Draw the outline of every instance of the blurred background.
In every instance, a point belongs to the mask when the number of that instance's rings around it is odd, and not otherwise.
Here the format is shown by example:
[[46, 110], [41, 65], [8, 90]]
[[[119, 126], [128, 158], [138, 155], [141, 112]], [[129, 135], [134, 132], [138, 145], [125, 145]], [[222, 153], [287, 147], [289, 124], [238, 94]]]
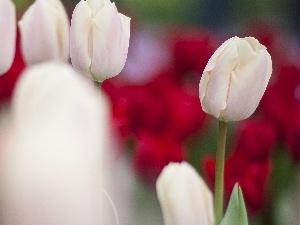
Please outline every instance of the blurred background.
[[[198, 95], [198, 87], [202, 72], [209, 58], [221, 43], [233, 36], [253, 36], [266, 46], [273, 60], [273, 73], [267, 90], [256, 112], [247, 120], [237, 123], [230, 123], [227, 145], [227, 158], [225, 168], [225, 194], [227, 201], [235, 182], [239, 182], [243, 190], [251, 224], [258, 225], [295, 225], [299, 224], [300, 196], [300, 173], [299, 169], [300, 137], [300, 7], [299, 0], [251, 0], [247, 1], [237, 0], [228, 1], [214, 0], [209, 1], [199, 0], [115, 0], [116, 4], [120, 12], [131, 17], [131, 38], [129, 52], [125, 68], [119, 76], [103, 82], [102, 87], [111, 101], [111, 120], [118, 137], [119, 150], [120, 177], [123, 181], [125, 191], [129, 193], [131, 202], [129, 214], [123, 224], [162, 224], [162, 217], [155, 191], [155, 182], [163, 167], [172, 161], [188, 161], [198, 170], [212, 190], [214, 186], [217, 120], [202, 111]], [[9, 104], [14, 85], [25, 66], [19, 50], [17, 50], [15, 61], [9, 72], [0, 77], [0, 89], [1, 111]], [[19, 18], [33, 1], [29, 0], [14, 0], [17, 6]], [[63, 3], [70, 16], [78, 0], [64, 0]], [[2, 117], [1, 124], [6, 123]]]

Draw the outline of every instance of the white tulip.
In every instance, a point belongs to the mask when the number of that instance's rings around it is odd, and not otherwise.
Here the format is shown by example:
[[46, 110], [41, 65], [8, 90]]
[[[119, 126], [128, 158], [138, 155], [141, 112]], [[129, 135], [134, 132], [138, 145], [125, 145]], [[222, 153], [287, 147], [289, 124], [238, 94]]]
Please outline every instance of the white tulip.
[[109, 199], [106, 194], [109, 190], [103, 191], [103, 181], [108, 179], [101, 162], [105, 157], [104, 151], [109, 147], [107, 141], [108, 109], [106, 99], [97, 92], [91, 81], [77, 74], [70, 65], [47, 63], [34, 66], [26, 70], [19, 81], [16, 90], [13, 101], [13, 121], [11, 135], [7, 147], [1, 153], [0, 173], [1, 187], [1, 224], [8, 225], [34, 225], [38, 224], [73, 225], [87, 224], [91, 225], [108, 224], [115, 224], [115, 217], [105, 218], [104, 212], [105, 207], [112, 207]]
[[171, 163], [165, 167], [159, 176], [156, 184], [157, 194], [162, 210], [165, 225], [181, 225], [185, 224], [194, 225], [213, 225], [214, 220], [213, 211], [213, 199], [212, 194], [201, 177], [197, 173], [194, 168], [185, 162], [180, 163]]
[[21, 49], [25, 62], [30, 65], [50, 60], [58, 60], [69, 61], [69, 20], [65, 10], [60, 0], [36, 0], [25, 13], [19, 23], [21, 35]]
[[16, 11], [15, 6], [12, 2], [11, 0], [1, 0], [0, 3], [0, 75], [1, 75], [8, 71], [8, 70], [11, 66], [12, 65], [15, 53], [16, 39]]
[[202, 108], [206, 113], [210, 114], [223, 121], [237, 121], [245, 119], [252, 115], [257, 107], [265, 91], [272, 72], [272, 62], [271, 57], [265, 47], [252, 37], [240, 38], [234, 37], [224, 42], [218, 49], [217, 49], [208, 62], [205, 68], [200, 82], [199, 89], [200, 97]]
[[120, 73], [124, 66], [126, 61], [128, 51], [130, 35], [130, 18], [118, 12], [115, 3], [111, 3], [110, 0], [81, 0], [74, 9], [71, 22], [70, 37], [70, 53], [71, 61], [75, 69], [97, 81], [101, 81], [115, 76]]

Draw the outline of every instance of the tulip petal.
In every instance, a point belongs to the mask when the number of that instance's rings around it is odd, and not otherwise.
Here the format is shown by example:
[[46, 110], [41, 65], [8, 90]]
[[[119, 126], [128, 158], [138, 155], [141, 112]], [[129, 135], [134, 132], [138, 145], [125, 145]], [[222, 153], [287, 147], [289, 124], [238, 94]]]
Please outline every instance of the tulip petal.
[[95, 77], [100, 81], [114, 76], [120, 73], [123, 68], [125, 64], [128, 50], [129, 42], [128, 29], [128, 22], [126, 22], [126, 29], [123, 28], [123, 24], [118, 12], [116, 7], [114, 3], [104, 6], [102, 10], [100, 10], [96, 16], [93, 21], [93, 53], [91, 70]]
[[131, 19], [123, 14], [119, 13], [119, 17], [123, 26], [123, 28], [128, 38], [130, 38], [130, 21]]
[[92, 46], [92, 42], [93, 42], [91, 34], [92, 30], [92, 13], [89, 6], [86, 2], [82, 0], [76, 6], [73, 12], [71, 23], [70, 34], [70, 51], [71, 61], [74, 68], [79, 71], [84, 73], [86, 75], [91, 77], [91, 74], [89, 73], [91, 64]]
[[1, 0], [0, 3], [0, 50], [1, 48], [0, 55], [0, 75], [4, 73], [11, 67], [14, 57], [15, 53], [16, 37], [16, 10], [14, 4], [9, 0]]
[[61, 1], [59, 0], [47, 0], [46, 3], [48, 3], [49, 11], [51, 9], [50, 8], [55, 12], [55, 16], [52, 18], [52, 22], [56, 28], [56, 32], [55, 34], [57, 37], [57, 42], [59, 54], [58, 54], [57, 58], [50, 58], [55, 60], [57, 59], [67, 61], [69, 60], [69, 32], [70, 28], [69, 19], [67, 14]]
[[53, 22], [56, 13], [53, 7], [49, 7], [49, 3], [43, 0], [37, 0], [25, 13], [22, 19], [19, 23], [21, 34], [21, 47], [24, 58], [27, 64], [31, 64], [49, 60], [49, 59], [58, 58], [59, 54], [58, 41], [56, 34], [56, 26]]
[[243, 39], [247, 41], [250, 46], [251, 44], [252, 49], [256, 52], [259, 50], [266, 49], [266, 47], [264, 45], [260, 44], [258, 40], [253, 37], [246, 37]]
[[[108, 148], [107, 142], [109, 133], [107, 128], [109, 115], [107, 101], [94, 87], [90, 81], [76, 73], [70, 65], [51, 63], [32, 66], [24, 72], [19, 80], [13, 100], [13, 123], [12, 132], [7, 147], [1, 156], [1, 168], [0, 173], [1, 185], [1, 217], [5, 222], [0, 224], [9, 225], [57, 224], [70, 225], [78, 225], [87, 224], [91, 225], [106, 224], [114, 224], [115, 218], [106, 219], [102, 209], [108, 205], [102, 197], [102, 189], [107, 175], [106, 170], [101, 171], [102, 165], [101, 160], [106, 161], [105, 153]], [[105, 223], [100, 221], [105, 219]]]
[[227, 106], [225, 110], [221, 112], [220, 118], [226, 118], [226, 121], [237, 121], [248, 118], [250, 116], [251, 116], [257, 107], [265, 91], [271, 75], [272, 71], [272, 64], [271, 57], [267, 51], [264, 49], [259, 51], [257, 56], [251, 61], [243, 67], [232, 72], [231, 80], [230, 85], [230, 89], [228, 95]]
[[214, 68], [217, 63], [218, 58], [221, 53], [226, 49], [228, 45], [235, 41], [239, 39], [239, 38], [235, 36], [236, 37], [233, 37], [225, 41], [214, 53], [209, 60], [204, 70], [205, 71], [210, 71]]
[[86, 2], [91, 10], [92, 12], [92, 17], [94, 18], [99, 11], [105, 6], [109, 4], [111, 4], [110, 0], [86, 0]]
[[49, 60], [63, 60], [67, 61], [69, 58], [69, 21], [62, 3], [58, 0], [44, 1], [46, 0], [36, 0], [36, 2], [27, 10], [19, 23], [21, 34], [21, 49], [26, 63], [31, 64], [38, 63]]
[[69, 46], [70, 48], [69, 39], [70, 39], [69, 34], [70, 28], [69, 19], [67, 14], [65, 10], [63, 5], [60, 0], [55, 0], [55, 6], [57, 10], [57, 24], [56, 22], [57, 28], [58, 41], [59, 51], [59, 55], [60, 59], [65, 60], [63, 61], [68, 61], [70, 57]]
[[162, 209], [165, 225], [180, 225], [184, 224], [195, 225], [213, 225], [213, 210], [212, 195], [211, 193], [202, 179], [197, 173], [194, 168], [185, 162], [180, 163], [171, 163], [164, 168], [157, 181], [156, 186], [159, 201]]
[[[235, 42], [230, 42], [217, 56], [218, 63], [214, 65], [211, 71], [205, 71], [201, 79], [200, 84], [203, 84], [199, 87], [203, 97], [201, 103], [202, 107], [205, 112], [213, 115], [218, 118], [219, 118], [221, 111], [225, 109], [227, 104], [228, 92], [230, 84], [230, 76], [232, 71], [235, 67], [238, 60], [238, 55], [237, 48]], [[209, 68], [212, 64], [208, 64]], [[202, 83], [202, 78], [204, 82]]]
[[247, 40], [243, 39], [238, 39], [236, 42], [238, 54], [238, 62], [236, 66], [237, 68], [241, 68], [242, 67], [257, 56], [257, 54], [253, 48], [252, 47]]

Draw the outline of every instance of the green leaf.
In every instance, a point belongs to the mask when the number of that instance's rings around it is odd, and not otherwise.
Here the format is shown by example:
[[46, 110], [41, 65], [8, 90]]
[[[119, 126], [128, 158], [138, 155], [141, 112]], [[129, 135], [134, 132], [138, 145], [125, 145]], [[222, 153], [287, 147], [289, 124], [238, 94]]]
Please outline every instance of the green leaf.
[[248, 221], [246, 208], [245, 205], [242, 191], [239, 185], [236, 183], [232, 192], [228, 206], [224, 217], [220, 225], [248, 225]]

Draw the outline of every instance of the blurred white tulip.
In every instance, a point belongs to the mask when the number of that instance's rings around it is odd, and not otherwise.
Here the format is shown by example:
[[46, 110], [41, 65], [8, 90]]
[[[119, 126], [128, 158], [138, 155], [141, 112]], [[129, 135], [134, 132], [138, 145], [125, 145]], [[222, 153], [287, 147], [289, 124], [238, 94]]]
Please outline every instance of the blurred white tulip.
[[126, 60], [128, 51], [130, 35], [130, 18], [118, 12], [115, 3], [111, 3], [110, 0], [81, 0], [74, 9], [71, 22], [70, 37], [70, 57], [74, 68], [95, 80], [100, 82], [111, 77], [118, 75], [124, 67]]
[[102, 166], [108, 154], [105, 149], [110, 149], [108, 138], [109, 133], [108, 126], [108, 106], [105, 98], [96, 91], [92, 82], [77, 74], [69, 65], [53, 63], [47, 63], [34, 66], [26, 70], [19, 80], [13, 100], [12, 130], [7, 146], [1, 153], [0, 174], [1, 194], [1, 224], [8, 225], [41, 225], [45, 224], [66, 225], [101, 224], [117, 224], [114, 214], [108, 218], [104, 213], [107, 207], [112, 208], [112, 204], [109, 195], [109, 191], [103, 182], [109, 179], [113, 179]]
[[272, 72], [272, 62], [271, 57], [265, 47], [252, 37], [240, 38], [234, 37], [224, 42], [224, 43], [217, 49], [208, 62], [204, 70], [199, 87], [200, 99], [202, 108], [205, 112], [214, 116], [220, 120], [227, 122], [230, 121], [237, 121], [245, 119], [252, 115], [257, 107], [265, 91]]
[[21, 49], [25, 62], [30, 65], [50, 60], [58, 60], [69, 61], [69, 20], [65, 10], [60, 0], [36, 0], [28, 9], [23, 16], [19, 23], [21, 35]]
[[197, 173], [193, 167], [185, 162], [180, 163], [170, 163], [162, 171], [156, 183], [156, 188], [163, 215], [165, 225], [213, 225], [214, 221], [213, 204], [213, 199], [212, 194], [201, 177]]
[[1, 75], [8, 71], [11, 66], [12, 65], [15, 54], [16, 40], [16, 11], [15, 6], [11, 0], [1, 0], [0, 3], [0, 75]]

